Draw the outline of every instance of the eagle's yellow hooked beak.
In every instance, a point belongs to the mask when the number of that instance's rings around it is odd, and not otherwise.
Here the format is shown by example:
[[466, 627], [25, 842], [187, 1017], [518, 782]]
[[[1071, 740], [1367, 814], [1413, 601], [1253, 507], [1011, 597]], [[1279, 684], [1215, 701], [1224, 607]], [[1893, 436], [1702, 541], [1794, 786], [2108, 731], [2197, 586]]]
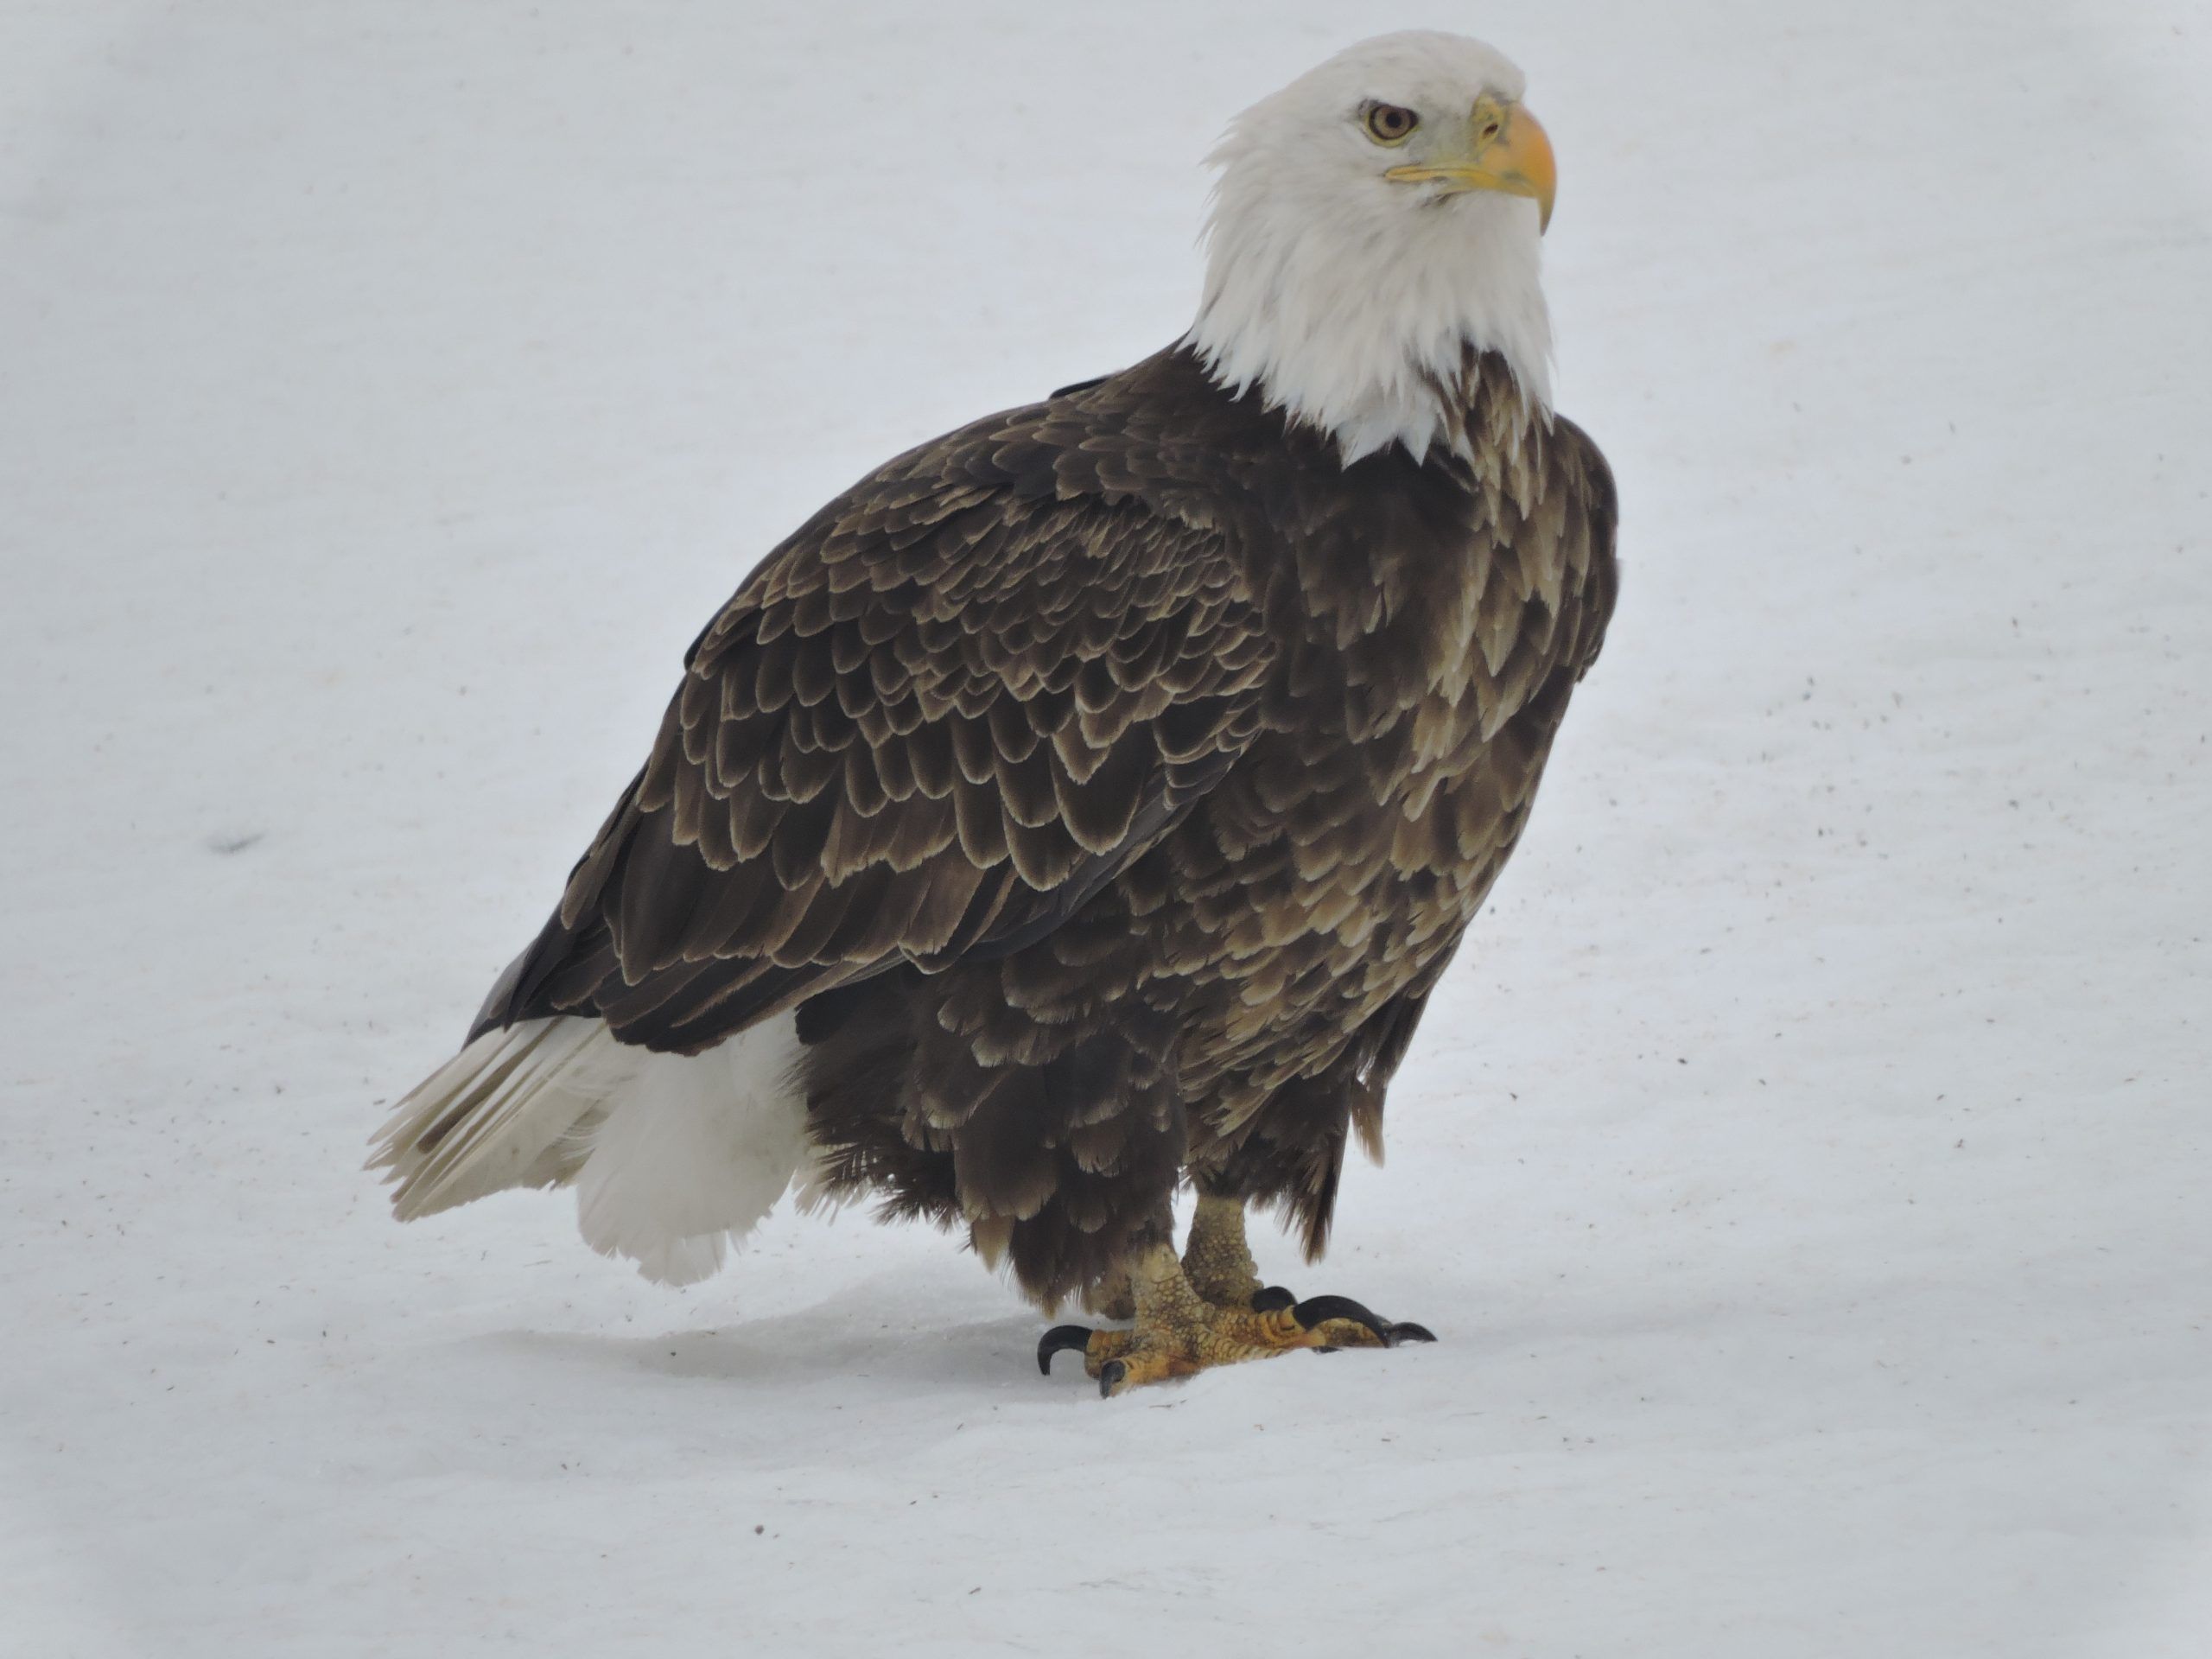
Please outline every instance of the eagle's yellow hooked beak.
[[1543, 127], [1525, 107], [1486, 96], [1477, 102], [1463, 132], [1449, 136], [1426, 162], [1390, 168], [1383, 176], [1395, 182], [1442, 182], [1449, 194], [1483, 189], [1532, 199], [1540, 207], [1540, 229], [1548, 228], [1555, 194], [1556, 173], [1554, 155]]

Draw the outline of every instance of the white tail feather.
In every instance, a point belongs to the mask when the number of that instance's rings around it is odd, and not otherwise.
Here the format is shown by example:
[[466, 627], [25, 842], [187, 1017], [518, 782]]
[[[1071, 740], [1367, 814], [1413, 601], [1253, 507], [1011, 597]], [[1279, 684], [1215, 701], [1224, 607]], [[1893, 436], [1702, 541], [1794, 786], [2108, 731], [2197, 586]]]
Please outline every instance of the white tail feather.
[[598, 1126], [577, 1180], [581, 1231], [601, 1253], [632, 1256], [647, 1278], [671, 1284], [692, 1283], [719, 1268], [728, 1246], [741, 1240], [771, 1211], [789, 1184], [806, 1149], [804, 1103], [793, 1084], [798, 1047], [794, 1020], [785, 1015], [696, 1058], [652, 1053], [621, 1104]]
[[798, 1049], [794, 1020], [784, 1015], [696, 1057], [655, 1053], [618, 1042], [601, 1020], [569, 1017], [534, 1020], [481, 1035], [402, 1101], [376, 1140], [371, 1166], [391, 1171], [395, 1214], [410, 1220], [512, 1186], [576, 1185], [582, 1234], [596, 1250], [633, 1259], [649, 1280], [685, 1285], [709, 1275], [782, 1196], [805, 1152], [804, 1109], [793, 1079]]

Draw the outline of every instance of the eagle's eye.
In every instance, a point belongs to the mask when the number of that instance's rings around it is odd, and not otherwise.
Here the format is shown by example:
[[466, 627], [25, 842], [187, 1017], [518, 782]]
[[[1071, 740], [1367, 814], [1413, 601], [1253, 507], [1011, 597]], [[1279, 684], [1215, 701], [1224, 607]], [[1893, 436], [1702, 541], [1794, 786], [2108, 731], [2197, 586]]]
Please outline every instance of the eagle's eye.
[[1363, 114], [1363, 125], [1368, 135], [1378, 144], [1395, 146], [1404, 143], [1420, 124], [1417, 113], [1407, 108], [1386, 104], [1376, 103], [1367, 106]]

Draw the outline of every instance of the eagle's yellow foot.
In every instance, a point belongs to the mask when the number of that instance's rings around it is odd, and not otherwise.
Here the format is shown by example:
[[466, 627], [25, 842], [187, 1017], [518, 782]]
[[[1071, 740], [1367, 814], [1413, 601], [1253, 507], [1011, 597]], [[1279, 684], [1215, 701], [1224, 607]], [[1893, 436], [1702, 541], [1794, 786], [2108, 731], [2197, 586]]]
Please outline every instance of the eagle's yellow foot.
[[1433, 1339], [1422, 1327], [1392, 1325], [1345, 1298], [1325, 1297], [1263, 1308], [1219, 1305], [1200, 1295], [1167, 1245], [1154, 1245], [1131, 1266], [1136, 1320], [1131, 1330], [1094, 1330], [1075, 1325], [1057, 1326], [1041, 1339], [1037, 1351], [1040, 1370], [1049, 1374], [1052, 1355], [1065, 1349], [1083, 1351], [1086, 1373], [1097, 1380], [1103, 1395], [1218, 1365], [1264, 1357], [1300, 1348], [1326, 1351], [1349, 1345], [1389, 1346], [1402, 1339]]
[[1197, 1200], [1182, 1266], [1193, 1288], [1206, 1300], [1222, 1307], [1247, 1307], [1262, 1313], [1302, 1307], [1309, 1317], [1320, 1317], [1325, 1325], [1324, 1347], [1389, 1346], [1404, 1340], [1434, 1341], [1434, 1335], [1427, 1327], [1408, 1322], [1394, 1325], [1379, 1321], [1363, 1306], [1344, 1298], [1319, 1297], [1304, 1302], [1286, 1287], [1263, 1286], [1246, 1239], [1244, 1205], [1241, 1199], [1201, 1195]]

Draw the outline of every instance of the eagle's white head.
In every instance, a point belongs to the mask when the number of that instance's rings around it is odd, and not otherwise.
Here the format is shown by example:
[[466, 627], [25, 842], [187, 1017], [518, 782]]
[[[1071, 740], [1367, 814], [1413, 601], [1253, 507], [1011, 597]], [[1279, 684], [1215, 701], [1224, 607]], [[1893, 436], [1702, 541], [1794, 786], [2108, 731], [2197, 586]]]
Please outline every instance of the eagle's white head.
[[1544, 130], [1520, 104], [1525, 78], [1510, 60], [1484, 43], [1446, 33], [1417, 31], [1379, 36], [1348, 48], [1237, 117], [1208, 161], [1220, 169], [1207, 226], [1208, 268], [1205, 297], [1189, 339], [1220, 384], [1239, 392], [1256, 384], [1268, 402], [1336, 436], [1346, 463], [1400, 442], [1418, 459], [1452, 430], [1444, 400], [1458, 385], [1468, 346], [1500, 353], [1533, 406], [1548, 410], [1550, 330], [1541, 285], [1541, 237], [1552, 207], [1555, 168]]

